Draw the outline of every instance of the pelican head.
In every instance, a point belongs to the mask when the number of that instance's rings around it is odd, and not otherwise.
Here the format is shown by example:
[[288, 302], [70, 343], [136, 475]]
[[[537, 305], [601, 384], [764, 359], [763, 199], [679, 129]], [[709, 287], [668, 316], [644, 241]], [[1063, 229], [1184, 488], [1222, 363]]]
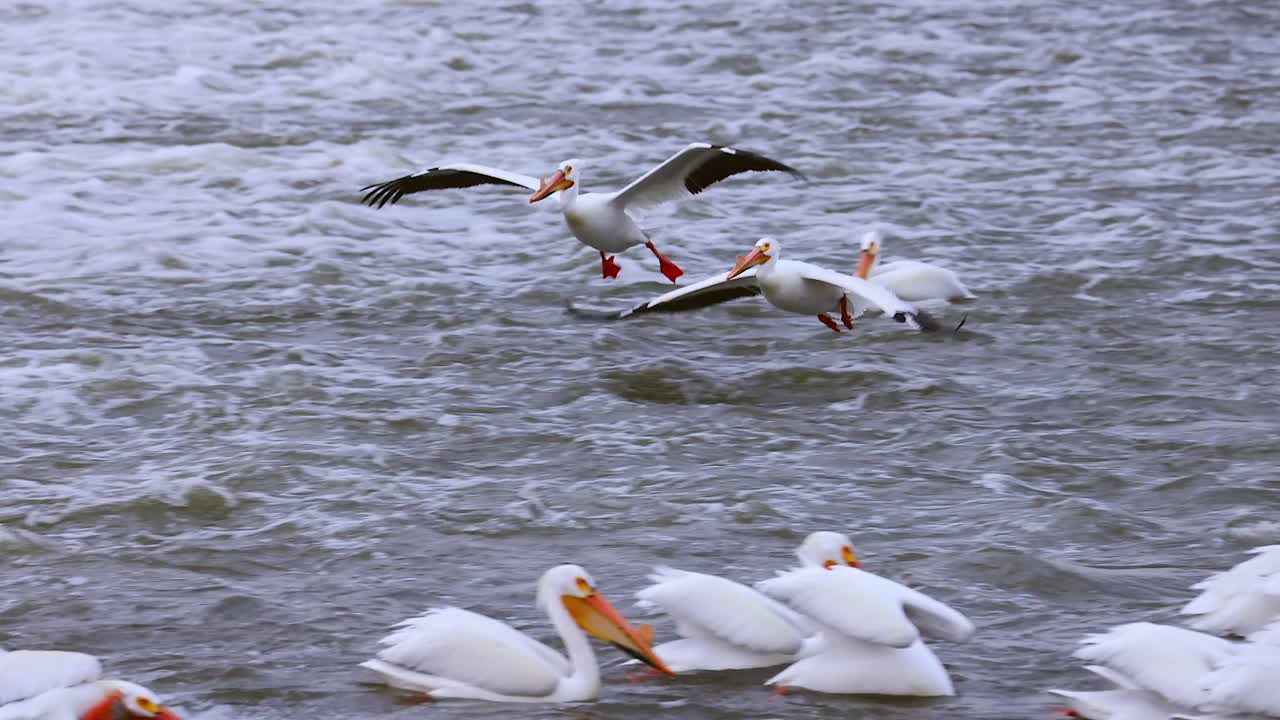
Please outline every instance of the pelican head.
[[146, 688], [130, 682], [109, 679], [98, 684], [109, 693], [107, 697], [91, 708], [83, 716], [83, 720], [114, 720], [118, 718], [141, 719], [180, 720], [178, 716], [157, 701], [155, 694]]
[[780, 243], [771, 238], [765, 237], [757, 241], [750, 252], [745, 256], [738, 256], [736, 264], [726, 277], [726, 281], [732, 279], [751, 267], [765, 264], [778, 257], [780, 253]]
[[548, 609], [557, 598], [578, 626], [590, 634], [617, 647], [633, 657], [668, 675], [675, 675], [652, 650], [652, 628], [646, 625], [637, 628], [630, 625], [610, 603], [598, 592], [591, 576], [578, 565], [561, 565], [552, 568], [543, 575], [539, 583], [538, 603]]
[[807, 536], [796, 552], [803, 567], [821, 567], [829, 569], [836, 566], [845, 565], [856, 568], [861, 568], [861, 564], [853, 552], [849, 538], [845, 534], [829, 531], [816, 531]]
[[861, 255], [859, 264], [855, 276], [865, 279], [877, 261], [882, 243], [882, 236], [880, 232], [873, 230], [864, 234], [861, 240]]
[[530, 203], [537, 202], [555, 193], [575, 186], [578, 178], [579, 159], [571, 159], [560, 163], [555, 172], [548, 178], [542, 180], [539, 188], [529, 199]]

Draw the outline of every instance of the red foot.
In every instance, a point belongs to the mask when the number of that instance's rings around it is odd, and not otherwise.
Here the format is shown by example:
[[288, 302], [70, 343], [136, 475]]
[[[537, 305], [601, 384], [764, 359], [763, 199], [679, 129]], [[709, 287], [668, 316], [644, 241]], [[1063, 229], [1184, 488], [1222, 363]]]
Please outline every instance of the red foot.
[[600, 251], [600, 255], [602, 264], [602, 277], [606, 279], [617, 278], [621, 268], [614, 262], [615, 256], [610, 256], [606, 257], [603, 251]]
[[674, 283], [684, 273], [677, 265], [670, 261], [661, 253], [657, 249], [650, 240], [645, 246], [659, 259], [661, 273]]
[[825, 314], [820, 314], [816, 316], [821, 322], [835, 332], [839, 333], [840, 329], [834, 320]]
[[1052, 709], [1051, 713], [1056, 716], [1062, 717], [1075, 718], [1082, 717], [1075, 711], [1066, 707], [1060, 707]]
[[790, 694], [790, 689], [785, 686], [780, 685], [774, 687], [770, 695], [777, 697], [784, 697]]
[[853, 318], [849, 311], [849, 304], [847, 296], [843, 294], [840, 302], [841, 320], [847, 329], [852, 330], [853, 328]]

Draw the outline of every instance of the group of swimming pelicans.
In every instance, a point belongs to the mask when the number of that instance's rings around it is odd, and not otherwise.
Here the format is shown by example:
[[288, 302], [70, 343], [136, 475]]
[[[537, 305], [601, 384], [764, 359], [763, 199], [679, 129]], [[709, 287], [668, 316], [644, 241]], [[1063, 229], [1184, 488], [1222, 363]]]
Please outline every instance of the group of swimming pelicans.
[[[803, 178], [801, 173], [785, 163], [746, 150], [695, 142], [615, 193], [579, 193], [584, 164], [575, 158], [561, 163], [550, 177], [544, 179], [470, 163], [446, 164], [365, 188], [365, 203], [379, 208], [414, 192], [486, 185], [510, 185], [532, 190], [531, 203], [556, 195], [567, 227], [578, 240], [599, 252], [603, 278], [616, 278], [621, 269], [613, 254], [642, 244], [658, 258], [660, 272], [673, 283], [685, 273], [659, 250], [631, 213], [697, 194], [714, 183], [739, 173], [782, 171]], [[883, 239], [875, 232], [864, 237], [861, 260], [853, 276], [807, 263], [781, 259], [781, 242], [764, 237], [725, 271], [620, 312], [586, 313], [616, 319], [643, 313], [694, 310], [741, 297], [761, 295], [773, 305], [788, 312], [815, 316], [832, 331], [852, 330], [854, 319], [865, 310], [874, 308], [916, 330], [935, 330], [940, 326], [913, 303], [968, 298], [972, 295], [951, 271], [919, 261], [898, 261], [877, 265]]]
[[[661, 674], [787, 666], [766, 681], [779, 689], [802, 688], [817, 692], [944, 697], [955, 693], [947, 671], [921, 638], [967, 641], [975, 626], [961, 613], [922, 593], [863, 569], [846, 535], [822, 530], [807, 536], [797, 550], [800, 566], [750, 586], [707, 574], [657, 567], [649, 586], [637, 593], [639, 605], [668, 615], [679, 638], [654, 646], [651, 626], [630, 624], [603, 596], [591, 575], [577, 565], [559, 565], [545, 572], [538, 582], [536, 600], [561, 638], [566, 655], [498, 620], [456, 607], [436, 608], [399, 624], [381, 643], [386, 647], [363, 665], [387, 683], [434, 699], [455, 698], [507, 702], [576, 702], [597, 698], [601, 673], [587, 634], [611, 644]], [[1280, 717], [1280, 547], [1254, 548], [1253, 558], [1193, 586], [1203, 592], [1182, 609], [1193, 629], [1141, 622], [1086, 637], [1075, 656], [1095, 664], [1085, 667], [1111, 684], [1108, 689], [1088, 691], [1049, 690], [1068, 704], [1060, 714], [1097, 720], [1234, 720], [1253, 717]], [[150, 690], [130, 682], [103, 679], [98, 659], [72, 651], [0, 651], [0, 720], [125, 720], [131, 718], [179, 719]]]

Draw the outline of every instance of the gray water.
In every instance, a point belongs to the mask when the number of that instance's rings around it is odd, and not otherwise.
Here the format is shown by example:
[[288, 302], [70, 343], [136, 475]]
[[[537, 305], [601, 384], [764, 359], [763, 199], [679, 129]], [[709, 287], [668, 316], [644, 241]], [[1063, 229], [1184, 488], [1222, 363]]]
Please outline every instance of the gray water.
[[[1043, 688], [1089, 684], [1070, 653], [1080, 636], [1122, 621], [1170, 619], [1195, 580], [1237, 562], [1251, 545], [1280, 542], [1276, 369], [1280, 356], [1280, 172], [1280, 5], [1263, 1], [799, 3], [462, 3], [305, 0], [271, 10], [254, 3], [29, 0], [0, 7], [0, 510], [0, 646], [69, 648], [102, 655], [111, 673], [151, 685], [189, 718], [711, 718], [1036, 718], [1053, 706]], [[371, 683], [357, 667], [392, 623], [443, 602], [491, 614], [550, 641], [551, 629], [533, 606], [533, 583], [549, 565], [583, 563], [625, 613], [654, 563], [757, 581], [792, 564], [791, 549], [814, 528], [848, 531], [867, 567], [952, 603], [980, 627], [972, 643], [935, 645], [957, 684], [957, 698], [905, 701], [806, 694], [769, 698], [763, 670], [628, 684], [617, 652], [601, 647], [607, 682], [597, 704], [526, 708], [465, 703], [420, 704]], [[580, 157], [584, 188], [615, 189], [693, 140], [737, 144], [792, 162], [812, 180], [739, 176], [652, 220], [660, 247], [695, 279], [724, 271], [762, 234], [784, 241], [788, 256], [851, 271], [863, 230], [886, 233], [885, 257], [932, 260], [959, 272], [979, 298], [938, 312], [963, 332], [923, 337], [877, 317], [844, 335], [752, 300], [682, 315], [601, 324], [566, 314], [568, 300], [623, 307], [669, 288], [642, 247], [620, 255], [621, 278], [600, 280], [598, 257], [570, 237], [553, 207], [500, 187], [417, 195], [378, 211], [359, 204], [359, 187], [444, 161], [468, 160], [544, 176], [562, 159]]]

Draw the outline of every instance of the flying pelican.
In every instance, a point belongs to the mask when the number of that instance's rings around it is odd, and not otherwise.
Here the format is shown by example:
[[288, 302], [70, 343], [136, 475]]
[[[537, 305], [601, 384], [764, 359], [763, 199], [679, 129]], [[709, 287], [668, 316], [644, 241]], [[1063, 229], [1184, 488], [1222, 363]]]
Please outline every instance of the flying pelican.
[[853, 567], [835, 565], [829, 568], [803, 568], [787, 572], [755, 585], [764, 594], [787, 605], [821, 629], [822, 644], [816, 652], [804, 656], [765, 682], [783, 688], [798, 687], [826, 693], [949, 696], [955, 692], [945, 668], [921, 639], [922, 634], [954, 641], [967, 641], [975, 630], [971, 622], [956, 610], [924, 594], [890, 580]]
[[932, 332], [940, 327], [933, 318], [888, 290], [863, 279], [831, 271], [808, 263], [781, 259], [781, 242], [771, 238], [761, 238], [748, 255], [739, 257], [736, 265], [727, 276], [717, 275], [664, 294], [621, 312], [597, 312], [570, 305], [571, 311], [611, 319], [618, 319], [650, 312], [675, 312], [699, 309], [738, 298], [759, 295], [780, 309], [800, 314], [814, 315], [833, 331], [840, 332], [840, 328], [827, 313], [838, 311], [846, 328], [853, 329], [853, 319], [871, 305], [878, 306], [888, 315], [914, 329]]
[[0, 651], [0, 720], [131, 720], [149, 718], [161, 720], [179, 720], [178, 716], [160, 703], [156, 694], [139, 685], [119, 680], [103, 680], [101, 664], [96, 657], [76, 652], [19, 650], [11, 652]]
[[1111, 683], [1110, 689], [1090, 691], [1048, 690], [1068, 703], [1067, 716], [1107, 720], [1118, 718], [1137, 720], [1164, 720], [1172, 717], [1225, 718], [1251, 712], [1270, 717], [1280, 716], [1280, 689], [1275, 681], [1280, 675], [1280, 621], [1250, 637], [1249, 643], [1237, 643], [1201, 632], [1173, 626], [1141, 622], [1118, 626], [1106, 632], [1085, 637], [1074, 657], [1096, 663], [1085, 668]]
[[[815, 651], [822, 644], [817, 628], [794, 611], [747, 586], [714, 575], [657, 567], [649, 579], [654, 583], [637, 594], [640, 606], [660, 609], [675, 620], [680, 639], [657, 645], [653, 652], [675, 671], [748, 669], [783, 664]], [[802, 566], [827, 568], [842, 564], [861, 567], [846, 536], [829, 530], [809, 534], [796, 551]]]
[[423, 191], [491, 184], [524, 187], [535, 192], [528, 200], [533, 204], [557, 192], [561, 211], [570, 230], [582, 243], [599, 251], [603, 278], [616, 278], [621, 269], [607, 253], [617, 253], [642, 243], [658, 258], [661, 273], [673, 282], [684, 272], [663, 255], [629, 213], [695, 195], [715, 183], [737, 174], [750, 171], [783, 171], [804, 179], [803, 174], [786, 164], [745, 150], [702, 143], [693, 143], [617, 192], [579, 193], [584, 166], [579, 159], [566, 160], [544, 181], [523, 174], [467, 163], [444, 165], [363, 188], [363, 203], [380, 208], [389, 202], [394, 204], [404, 195]]
[[433, 698], [464, 698], [503, 702], [572, 702], [595, 699], [600, 686], [599, 666], [584, 631], [612, 644], [664, 673], [674, 674], [651, 649], [652, 629], [645, 625], [635, 629], [596, 590], [595, 584], [585, 570], [575, 565], [559, 565], [545, 572], [538, 583], [537, 603], [550, 618], [567, 650], [568, 657], [501, 622], [457, 607], [437, 608], [398, 624], [398, 629], [380, 641], [388, 647], [361, 665], [380, 674], [389, 685], [424, 693]]
[[934, 300], [953, 300], [973, 298], [973, 294], [962, 284], [954, 272], [929, 263], [912, 260], [898, 260], [880, 264], [878, 259], [883, 247], [883, 238], [879, 232], [871, 231], [864, 234], [861, 240], [862, 253], [855, 275], [888, 289], [903, 300], [910, 302], [922, 302]]
[[1280, 618], [1280, 545], [1255, 547], [1250, 552], [1254, 557], [1192, 586], [1203, 592], [1181, 609], [1182, 614], [1196, 616], [1187, 623], [1193, 628], [1213, 633], [1247, 635]]

